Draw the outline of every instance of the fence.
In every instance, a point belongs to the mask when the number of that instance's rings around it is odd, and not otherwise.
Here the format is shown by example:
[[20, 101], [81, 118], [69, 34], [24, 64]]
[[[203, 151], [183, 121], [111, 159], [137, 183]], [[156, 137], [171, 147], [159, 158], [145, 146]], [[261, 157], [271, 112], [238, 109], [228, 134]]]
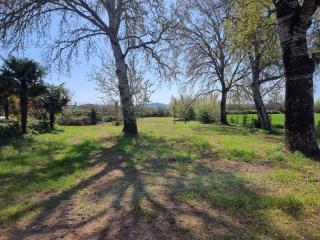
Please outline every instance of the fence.
[[[254, 117], [250, 117], [249, 114], [238, 114], [234, 115], [231, 115], [231, 116], [229, 120], [231, 124], [237, 124], [235, 125], [251, 128], [259, 128], [260, 122], [258, 116]], [[270, 121], [270, 122], [272, 126], [272, 114], [270, 113], [268, 113], [268, 117]], [[320, 134], [320, 126], [319, 127], [319, 136]], [[320, 124], [320, 122], [318, 123]]]

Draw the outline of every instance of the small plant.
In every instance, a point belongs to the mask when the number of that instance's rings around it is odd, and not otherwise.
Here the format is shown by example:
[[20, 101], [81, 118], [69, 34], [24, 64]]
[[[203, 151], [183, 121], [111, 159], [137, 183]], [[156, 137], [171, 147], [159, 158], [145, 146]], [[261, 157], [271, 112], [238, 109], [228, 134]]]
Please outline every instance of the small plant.
[[258, 119], [254, 119], [253, 117], [252, 121], [253, 125], [255, 128], [259, 128], [260, 130], [261, 126], [261, 122], [259, 118]]
[[244, 114], [243, 117], [242, 121], [243, 119], [243, 126], [246, 127], [248, 123], [248, 115], [246, 114]]
[[7, 124], [0, 124], [0, 139], [2, 140], [6, 140], [18, 137], [22, 135], [22, 131], [19, 123], [17, 122], [13, 122], [15, 123]]
[[40, 97], [38, 105], [41, 107], [49, 113], [50, 123], [50, 127], [54, 129], [55, 123], [55, 114], [61, 112], [70, 100], [69, 94], [67, 89], [62, 84], [57, 86], [53, 85], [48, 85], [46, 88], [46, 93], [42, 96]]
[[92, 125], [96, 125], [97, 123], [97, 113], [95, 109], [92, 109], [90, 115], [91, 123]]
[[211, 115], [209, 111], [205, 109], [204, 109], [200, 111], [199, 110], [198, 116], [199, 114], [198, 118], [199, 116], [199, 121], [206, 124], [213, 123], [215, 122], [215, 118]]
[[230, 119], [230, 123], [235, 124], [236, 122], [236, 121], [233, 115], [231, 115]]

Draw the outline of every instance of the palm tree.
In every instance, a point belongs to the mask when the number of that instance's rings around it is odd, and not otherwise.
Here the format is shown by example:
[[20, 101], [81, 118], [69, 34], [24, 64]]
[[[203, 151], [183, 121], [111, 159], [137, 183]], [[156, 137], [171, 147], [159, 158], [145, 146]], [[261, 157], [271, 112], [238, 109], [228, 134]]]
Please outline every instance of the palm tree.
[[50, 127], [54, 129], [55, 119], [55, 114], [61, 112], [64, 106], [66, 106], [70, 99], [68, 91], [64, 86], [62, 83], [61, 85], [55, 86], [56, 85], [51, 85], [47, 86], [47, 90], [45, 94], [44, 95], [40, 97], [39, 102], [41, 107], [43, 108], [49, 113], [50, 117]]
[[1, 70], [3, 76], [9, 77], [13, 79], [16, 87], [16, 92], [19, 97], [20, 101], [21, 121], [22, 133], [25, 134], [27, 133], [28, 105], [29, 98], [41, 95], [44, 91], [44, 85], [42, 79], [44, 77], [45, 73], [44, 69], [36, 62], [30, 59], [24, 58], [10, 57], [4, 61], [4, 64]]
[[4, 107], [5, 117], [6, 120], [9, 120], [9, 97], [15, 94], [15, 90], [16, 88], [14, 80], [10, 77], [4, 76], [3, 74], [1, 75], [0, 76], [0, 96], [2, 99], [4, 103]]

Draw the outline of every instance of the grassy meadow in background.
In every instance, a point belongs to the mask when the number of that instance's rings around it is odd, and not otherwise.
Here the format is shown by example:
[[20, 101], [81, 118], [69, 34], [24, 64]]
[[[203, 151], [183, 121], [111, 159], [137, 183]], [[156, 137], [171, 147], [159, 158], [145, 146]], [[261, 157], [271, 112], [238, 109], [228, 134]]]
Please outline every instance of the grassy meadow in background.
[[[284, 128], [285, 119], [285, 115], [283, 114], [271, 114], [271, 120], [273, 127], [278, 128]], [[228, 114], [228, 117], [229, 123], [231, 119], [234, 119], [235, 123], [236, 123], [238, 117], [238, 124], [241, 125], [243, 124], [243, 120], [244, 114]], [[257, 119], [257, 114], [247, 114], [248, 121], [248, 125], [250, 125], [252, 120], [253, 119]], [[315, 113], [315, 123], [317, 127], [320, 122], [320, 113]]]

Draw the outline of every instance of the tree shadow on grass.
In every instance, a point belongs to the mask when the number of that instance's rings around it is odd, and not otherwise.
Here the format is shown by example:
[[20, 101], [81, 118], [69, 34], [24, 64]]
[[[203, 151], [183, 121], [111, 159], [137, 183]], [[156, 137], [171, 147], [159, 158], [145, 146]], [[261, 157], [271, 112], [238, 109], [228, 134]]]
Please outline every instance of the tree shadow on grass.
[[[66, 147], [63, 143], [57, 145], [57, 142], [47, 144], [44, 148], [37, 149], [32, 152], [32, 157], [36, 157], [40, 159], [46, 159], [45, 164], [37, 166], [35, 162], [29, 162], [25, 155], [19, 155], [18, 159], [6, 159], [11, 166], [23, 166], [27, 171], [18, 172], [14, 171], [6, 171], [0, 174], [0, 179], [3, 186], [0, 192], [0, 197], [2, 209], [2, 215], [0, 219], [0, 223], [14, 220], [21, 217], [29, 212], [33, 208], [39, 204], [37, 203], [33, 206], [29, 206], [28, 199], [25, 199], [24, 196], [45, 191], [67, 187], [69, 183], [68, 180], [72, 181], [75, 173], [86, 169], [95, 163], [96, 159], [91, 154], [99, 149], [99, 145], [93, 141], [85, 141], [81, 144], [72, 146], [65, 154], [62, 159], [55, 159], [55, 156], [58, 152]], [[22, 201], [26, 203], [20, 211], [5, 214], [6, 209], [10, 210], [13, 206], [21, 204]]]
[[13, 128], [15, 129], [6, 133], [10, 136], [8, 136], [1, 139], [0, 140], [0, 147], [3, 146], [13, 145], [17, 146], [22, 144], [22, 145], [28, 142], [33, 141], [33, 139], [32, 135], [43, 134], [47, 134], [56, 135], [60, 134], [65, 131], [64, 130], [55, 128], [50, 128], [47, 124], [41, 123], [33, 123], [28, 126], [28, 135], [22, 135], [21, 131], [19, 129]]
[[[267, 198], [261, 195], [259, 191], [248, 186], [247, 182], [233, 173], [228, 173], [215, 169], [212, 165], [204, 166], [183, 150], [187, 146], [200, 160], [203, 149], [199, 149], [189, 142], [181, 141], [177, 142], [167, 139], [143, 135], [137, 138], [131, 137], [119, 137], [115, 139], [115, 145], [102, 151], [99, 156], [90, 165], [81, 163], [87, 158], [92, 149], [84, 146], [71, 150], [82, 153], [80, 158], [67, 158], [64, 172], [58, 176], [71, 174], [79, 165], [85, 168], [98, 166], [97, 171], [72, 187], [45, 200], [40, 200], [17, 215], [18, 219], [31, 212], [36, 212], [35, 218], [26, 226], [21, 227], [17, 224], [15, 229], [11, 232], [9, 239], [110, 239], [259, 239], [264, 238], [291, 239], [270, 224], [264, 212], [268, 207], [286, 211], [287, 207], [297, 214], [299, 213], [299, 202], [292, 200], [288, 202], [284, 199]], [[81, 210], [80, 203], [90, 208], [89, 213]], [[212, 161], [218, 160], [215, 154]]]

